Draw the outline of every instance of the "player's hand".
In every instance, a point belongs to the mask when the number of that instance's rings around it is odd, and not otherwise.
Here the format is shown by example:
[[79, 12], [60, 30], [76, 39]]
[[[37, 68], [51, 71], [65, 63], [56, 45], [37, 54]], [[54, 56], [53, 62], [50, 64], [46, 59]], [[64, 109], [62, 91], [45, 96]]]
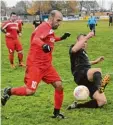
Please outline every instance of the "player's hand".
[[8, 36], [11, 34], [9, 33], [4, 34], [7, 36]]
[[102, 56], [96, 59], [97, 64], [98, 62], [102, 62], [104, 60], [104, 56]]
[[51, 51], [51, 47], [47, 44], [43, 44], [42, 48], [45, 53], [47, 53]]
[[68, 32], [66, 32], [66, 34], [65, 32], [63, 36], [61, 36], [61, 40], [65, 40], [68, 36], [69, 38], [71, 34]]
[[88, 33], [86, 37], [88, 38], [86, 39], [88, 39], [94, 36], [94, 32], [92, 31]]
[[20, 38], [22, 35], [22, 33], [17, 34], [19, 35]]

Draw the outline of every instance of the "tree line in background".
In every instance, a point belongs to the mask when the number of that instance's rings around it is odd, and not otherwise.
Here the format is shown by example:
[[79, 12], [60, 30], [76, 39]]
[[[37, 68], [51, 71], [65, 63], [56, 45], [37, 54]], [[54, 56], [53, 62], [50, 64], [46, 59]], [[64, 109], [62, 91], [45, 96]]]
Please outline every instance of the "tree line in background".
[[[13, 9], [9, 8], [13, 11], [17, 13], [18, 15], [27, 14], [33, 15], [42, 13], [44, 14], [48, 14], [51, 10], [55, 9], [59, 10], [65, 15], [73, 13], [76, 13], [78, 10], [77, 6], [77, 2], [75, 1], [20, 1], [15, 5], [16, 6], [11, 8]], [[5, 15], [9, 12], [6, 4], [4, 1], [1, 1], [1, 14], [5, 13], [3, 14]]]
[[[24, 1], [23, 0], [18, 2], [17, 2], [15, 6], [11, 8], [8, 8], [6, 3], [2, 0], [1, 3], [1, 15], [5, 16], [10, 14], [13, 11], [17, 13], [19, 15], [29, 14], [30, 15], [34, 15], [39, 14], [37, 15], [44, 14], [48, 14], [51, 10], [56, 9], [56, 10], [60, 10], [63, 14], [65, 16], [73, 14], [74, 15], [80, 13], [84, 10], [86, 14], [86, 15], [92, 11], [94, 12], [99, 11], [99, 6], [97, 2], [95, 1], [97, 0], [91, 1], [93, 0], [89, 1], [83, 1], [85, 0], [77, 1], [78, 0], [70, 1], [64, 1], [66, 0], [60, 1], [57, 0], [53, 1]], [[113, 11], [113, 0], [110, 4], [110, 10]], [[100, 10], [101, 11], [103, 11], [102, 7]]]

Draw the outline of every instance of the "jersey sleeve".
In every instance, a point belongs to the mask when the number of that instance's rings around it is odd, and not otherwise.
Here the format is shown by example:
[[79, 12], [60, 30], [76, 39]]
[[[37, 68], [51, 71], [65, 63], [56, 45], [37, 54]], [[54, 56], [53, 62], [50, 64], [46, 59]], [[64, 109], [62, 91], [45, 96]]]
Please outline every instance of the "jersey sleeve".
[[55, 40], [55, 42], [61, 41], [61, 37], [54, 36]]
[[2, 23], [1, 26], [1, 31], [4, 33], [6, 33], [6, 29], [8, 22], [6, 22], [6, 21]]
[[73, 48], [74, 44], [72, 44], [69, 49], [69, 54], [73, 53], [72, 52], [72, 46]]
[[8, 22], [3, 22], [1, 26], [2, 31], [3, 30], [6, 29], [7, 25]]
[[90, 17], [88, 20], [88, 26], [90, 23]]

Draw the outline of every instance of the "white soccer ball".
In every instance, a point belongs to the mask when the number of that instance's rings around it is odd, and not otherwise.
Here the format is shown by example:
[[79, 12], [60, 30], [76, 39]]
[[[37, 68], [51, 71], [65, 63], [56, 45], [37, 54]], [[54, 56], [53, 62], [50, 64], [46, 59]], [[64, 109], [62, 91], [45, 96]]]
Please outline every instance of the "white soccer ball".
[[80, 101], [84, 101], [88, 99], [89, 95], [89, 91], [87, 87], [83, 85], [78, 85], [80, 86], [77, 86], [74, 90], [73, 94], [76, 100]]

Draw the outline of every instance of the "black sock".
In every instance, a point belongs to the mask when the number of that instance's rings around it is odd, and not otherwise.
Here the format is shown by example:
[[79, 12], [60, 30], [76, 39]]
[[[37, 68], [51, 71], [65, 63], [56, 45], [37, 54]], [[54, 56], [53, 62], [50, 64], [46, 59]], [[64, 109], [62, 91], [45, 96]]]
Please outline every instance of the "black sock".
[[7, 93], [10, 97], [11, 95], [11, 89], [10, 87], [7, 91]]
[[98, 108], [98, 105], [96, 100], [91, 100], [82, 104], [77, 104], [76, 108]]
[[60, 109], [55, 109], [54, 107], [54, 112], [53, 113], [55, 116], [59, 114], [60, 113]]
[[100, 72], [98, 71], [94, 73], [93, 76], [93, 82], [94, 82], [96, 87], [99, 88], [101, 87], [101, 83], [102, 77]]

